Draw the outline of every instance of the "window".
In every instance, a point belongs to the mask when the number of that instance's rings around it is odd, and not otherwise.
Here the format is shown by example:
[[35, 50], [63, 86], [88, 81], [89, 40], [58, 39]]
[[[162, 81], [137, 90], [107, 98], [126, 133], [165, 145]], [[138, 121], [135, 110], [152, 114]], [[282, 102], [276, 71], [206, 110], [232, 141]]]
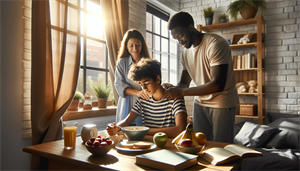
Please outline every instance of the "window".
[[167, 27], [167, 23], [169, 18], [169, 14], [151, 4], [147, 3], [146, 24], [146, 40], [149, 51], [152, 58], [157, 60], [161, 62], [162, 78], [162, 83], [166, 82], [174, 84], [177, 84], [177, 80], [178, 62], [177, 58], [178, 48], [177, 42], [174, 39], [170, 38], [170, 32]]
[[[80, 10], [81, 40], [81, 55], [80, 70], [77, 88], [77, 90], [83, 93], [89, 92], [93, 95], [93, 99], [97, 99], [91, 86], [92, 84], [96, 84], [100, 82], [105, 82], [110, 85], [110, 82], [108, 64], [109, 60], [107, 52], [104, 30], [103, 20], [102, 15], [100, 3], [96, 3], [90, 0], [85, 1], [78, 1], [80, 6]], [[100, 56], [103, 56], [103, 58], [97, 58], [98, 52]], [[94, 56], [90, 56], [90, 52], [92, 52]], [[71, 3], [73, 1], [68, 1]], [[113, 96], [109, 97], [112, 98]]]

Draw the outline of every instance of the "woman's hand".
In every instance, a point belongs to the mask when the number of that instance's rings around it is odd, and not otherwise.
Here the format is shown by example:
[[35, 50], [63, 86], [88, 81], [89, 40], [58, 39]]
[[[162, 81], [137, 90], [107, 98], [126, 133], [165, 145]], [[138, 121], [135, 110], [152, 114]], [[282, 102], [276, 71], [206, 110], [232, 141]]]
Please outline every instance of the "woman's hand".
[[110, 124], [112, 123], [108, 124], [108, 125], [106, 129], [107, 133], [111, 136], [115, 136], [120, 129], [119, 126], [118, 128], [115, 122], [114, 123]]
[[145, 100], [149, 100], [150, 98], [148, 94], [142, 90], [138, 92], [137, 95], [139, 97], [143, 98]]

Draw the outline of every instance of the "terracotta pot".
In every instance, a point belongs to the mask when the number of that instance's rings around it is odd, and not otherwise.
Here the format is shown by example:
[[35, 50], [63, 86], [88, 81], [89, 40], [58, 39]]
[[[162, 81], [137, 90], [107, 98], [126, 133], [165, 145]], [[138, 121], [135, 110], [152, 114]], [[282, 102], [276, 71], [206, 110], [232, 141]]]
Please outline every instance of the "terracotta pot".
[[77, 111], [78, 110], [79, 100], [73, 100], [70, 105], [68, 109], [68, 111]]
[[252, 18], [254, 18], [255, 17], [258, 10], [257, 8], [250, 6], [244, 6], [244, 7], [240, 9], [240, 13], [243, 19], [246, 20]]
[[107, 98], [98, 98], [98, 108], [106, 108], [107, 106]]

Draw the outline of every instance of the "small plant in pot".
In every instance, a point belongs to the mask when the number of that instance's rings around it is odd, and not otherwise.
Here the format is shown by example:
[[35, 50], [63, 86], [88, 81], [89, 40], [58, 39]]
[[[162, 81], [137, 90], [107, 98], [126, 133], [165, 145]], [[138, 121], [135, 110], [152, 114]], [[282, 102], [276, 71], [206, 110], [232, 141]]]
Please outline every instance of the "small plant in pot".
[[112, 90], [111, 84], [110, 86], [108, 83], [108, 85], [104, 83], [100, 83], [96, 85], [92, 85], [92, 87], [98, 99], [98, 108], [106, 108], [107, 104], [107, 101], [108, 97], [110, 94]]
[[219, 16], [219, 23], [226, 23], [228, 20], [228, 15], [225, 13], [221, 13]]
[[264, 0], [236, 0], [229, 5], [227, 10], [234, 19], [236, 20], [239, 12], [244, 20], [252, 18], [254, 18], [259, 8], [260, 8], [263, 13], [266, 8], [266, 1]]
[[207, 25], [211, 25], [213, 21], [214, 11], [212, 8], [213, 7], [207, 7], [209, 8], [205, 8], [202, 10], [203, 12], [206, 24]]
[[71, 103], [68, 109], [68, 111], [77, 111], [78, 110], [79, 100], [83, 98], [83, 94], [81, 92], [77, 91], [76, 91], [72, 102]]

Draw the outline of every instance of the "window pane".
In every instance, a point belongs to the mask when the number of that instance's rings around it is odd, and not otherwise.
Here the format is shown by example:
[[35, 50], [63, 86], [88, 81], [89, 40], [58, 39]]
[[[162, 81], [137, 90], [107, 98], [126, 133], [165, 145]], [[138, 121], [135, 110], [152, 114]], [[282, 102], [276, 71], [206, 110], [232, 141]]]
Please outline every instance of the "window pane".
[[77, 6], [78, 4], [78, 0], [68, 0], [68, 2], [72, 4]]
[[[98, 15], [102, 15], [102, 12], [100, 7], [99, 4], [89, 1], [87, 1], [87, 10], [92, 12]], [[100, 2], [99, 0], [98, 2]]]
[[177, 57], [175, 56], [171, 56], [170, 59], [170, 70], [178, 71], [177, 70]]
[[178, 45], [176, 41], [170, 41], [170, 53], [173, 55], [177, 56], [178, 48], [177, 50], [178, 46]]
[[169, 47], [168, 44], [168, 42], [169, 44], [168, 39], [162, 38], [162, 47], [161, 51], [167, 53], [168, 53], [169, 48], [168, 50]]
[[162, 74], [162, 83], [168, 83], [169, 82], [168, 79], [168, 70], [164, 69], [163, 68], [161, 72]]
[[91, 51], [90, 52], [90, 56], [87, 56], [87, 66], [90, 66], [100, 68], [98, 67], [103, 68], [99, 66], [101, 61], [104, 64], [103, 67], [104, 68], [106, 68], [106, 57], [102, 58], [100, 58], [100, 55], [105, 56], [106, 52], [106, 49], [105, 44], [91, 40], [88, 39], [87, 42], [87, 50]]
[[83, 65], [84, 53], [83, 47], [84, 43], [84, 39], [81, 37], [81, 50], [80, 61], [80, 65]]
[[148, 48], [152, 49], [152, 34], [148, 33], [146, 33], [146, 41]]
[[146, 15], [146, 30], [151, 31], [152, 31], [152, 14], [151, 14], [147, 12]]
[[[79, 19], [78, 14], [77, 15], [78, 11], [76, 9], [69, 7], [68, 8], [68, 16], [67, 25], [67, 29], [72, 31], [77, 32], [77, 28]], [[72, 20], [69, 19], [72, 18]]]
[[176, 85], [178, 83], [177, 80], [177, 74], [172, 72], [170, 72], [170, 83], [174, 85]]
[[85, 21], [84, 12], [81, 11], [80, 14], [81, 19], [80, 23], [81, 22], [80, 27], [81, 31], [80, 29], [81, 34], [84, 34], [85, 30], [85, 23], [84, 25]]
[[160, 53], [154, 52], [153, 54], [153, 56], [154, 54], [153, 59], [155, 59], [160, 62]]
[[83, 69], [80, 69], [78, 78], [77, 89], [76, 90], [84, 94], [83, 81]]
[[87, 14], [87, 22], [86, 22], [87, 35], [93, 37], [104, 40], [103, 35], [103, 20], [98, 17], [95, 16], [90, 14]]
[[162, 59], [161, 64], [162, 69], [164, 69], [168, 70], [168, 55], [162, 55]]
[[161, 19], [162, 25], [161, 29], [162, 31], [162, 36], [166, 37], [170, 37], [168, 35], [168, 31], [169, 32], [167, 27], [168, 23], [166, 21], [162, 20]]
[[153, 45], [155, 50], [160, 51], [160, 38], [161, 37], [154, 35], [154, 41]]
[[158, 17], [154, 16], [153, 17], [153, 28], [154, 28], [153, 32], [159, 34], [160, 34], [160, 19]]
[[106, 79], [105, 80], [106, 75], [105, 72], [100, 71], [90, 70], [87, 69], [87, 75], [86, 88], [86, 92], [92, 93], [91, 94], [95, 97], [96, 97], [94, 92], [92, 88], [93, 83], [95, 85], [105, 81]]

